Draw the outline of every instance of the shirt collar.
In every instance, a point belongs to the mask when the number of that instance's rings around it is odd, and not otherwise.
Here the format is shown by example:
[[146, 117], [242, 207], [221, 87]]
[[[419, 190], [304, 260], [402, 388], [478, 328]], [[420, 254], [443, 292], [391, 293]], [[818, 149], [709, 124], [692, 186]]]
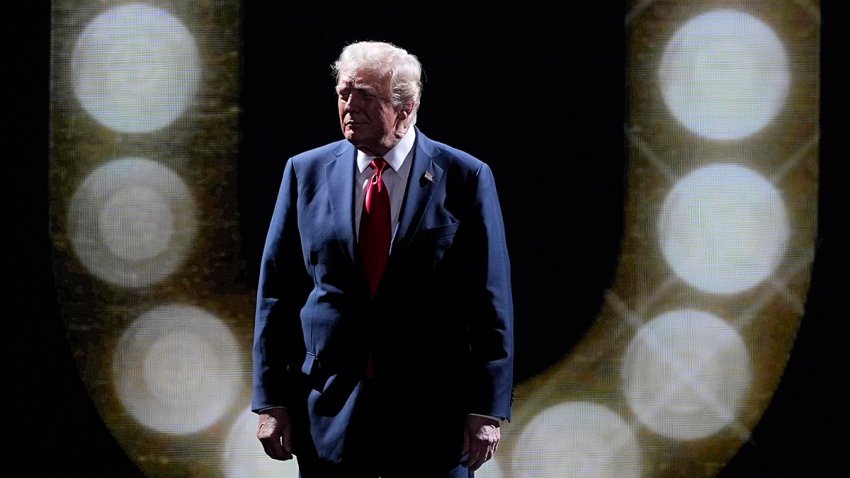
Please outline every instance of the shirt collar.
[[[411, 125], [406, 133], [396, 146], [395, 146], [384, 155], [382, 156], [393, 170], [397, 172], [399, 170], [415, 144], [415, 128]], [[367, 168], [374, 157], [357, 150], [357, 163], [360, 174]]]

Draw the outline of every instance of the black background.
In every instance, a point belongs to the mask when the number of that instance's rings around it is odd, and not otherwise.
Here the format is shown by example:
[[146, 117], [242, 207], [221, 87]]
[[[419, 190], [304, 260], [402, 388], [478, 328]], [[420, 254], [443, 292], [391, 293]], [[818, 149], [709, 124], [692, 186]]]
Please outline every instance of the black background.
[[[426, 77], [419, 125], [427, 135], [470, 152], [493, 165], [502, 198], [517, 284], [518, 373], [522, 379], [556, 360], [580, 335], [601, 305], [601, 292], [613, 276], [621, 225], [625, 144], [622, 136], [624, 89], [624, 9], [605, 1], [579, 11], [488, 6], [486, 11], [460, 6], [436, 10], [411, 3], [397, 9], [372, 10], [366, 6], [318, 7], [313, 11], [290, 12], [285, 2], [253, 2], [243, 10], [243, 111], [239, 166], [239, 202], [249, 281], [285, 157], [339, 137], [329, 65], [346, 42], [368, 39], [393, 41], [421, 57]], [[11, 466], [22, 466], [24, 475], [47, 476], [52, 469], [69, 476], [142, 476], [105, 429], [75, 370], [59, 316], [52, 279], [47, 203], [50, 5], [28, 5], [25, 21], [10, 21], [6, 45], [16, 54], [5, 76], [12, 80], [11, 113], [4, 116], [7, 147], [3, 191], [8, 194], [3, 270], [7, 289], [5, 407], [11, 419], [4, 428]], [[843, 472], [850, 428], [847, 416], [847, 303], [846, 234], [838, 229], [848, 222], [847, 152], [838, 145], [850, 132], [842, 99], [847, 85], [845, 20], [839, 24], [834, 2], [823, 6], [819, 236], [812, 286], [796, 343], [782, 381], [753, 436], [719, 476], [723, 477], [828, 476]], [[533, 163], [543, 170], [529, 198], [523, 197], [522, 166]], [[545, 248], [552, 259], [544, 266], [533, 260], [533, 253]], [[567, 300], [557, 293], [567, 280], [576, 287]], [[551, 314], [565, 319], [553, 334]], [[560, 209], [534, 209], [537, 204], [561, 204]], [[584, 254], [557, 253], [570, 248], [588, 251]], [[540, 298], [557, 297], [557, 305]], [[550, 220], [570, 217], [570, 223]]]

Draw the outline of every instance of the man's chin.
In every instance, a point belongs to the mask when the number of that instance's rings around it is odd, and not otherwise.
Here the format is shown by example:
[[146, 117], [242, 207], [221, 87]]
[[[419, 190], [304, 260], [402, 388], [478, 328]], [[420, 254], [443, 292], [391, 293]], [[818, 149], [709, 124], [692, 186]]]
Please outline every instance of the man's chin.
[[355, 142], [357, 141], [357, 135], [353, 128], [346, 126], [343, 130], [343, 134], [344, 136], [348, 141]]
[[347, 140], [353, 144], [358, 147], [363, 144], [363, 140], [362, 135], [359, 135], [355, 132], [347, 128], [344, 132], [344, 136], [346, 140]]

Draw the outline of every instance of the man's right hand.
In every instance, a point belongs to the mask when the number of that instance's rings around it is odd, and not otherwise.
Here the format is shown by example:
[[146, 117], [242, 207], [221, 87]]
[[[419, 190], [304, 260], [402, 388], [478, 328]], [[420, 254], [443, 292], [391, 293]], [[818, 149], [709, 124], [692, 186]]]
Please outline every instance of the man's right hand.
[[292, 458], [291, 425], [290, 415], [286, 408], [272, 408], [263, 411], [259, 415], [259, 422], [257, 436], [264, 448], [266, 454], [272, 458], [278, 460], [288, 460]]

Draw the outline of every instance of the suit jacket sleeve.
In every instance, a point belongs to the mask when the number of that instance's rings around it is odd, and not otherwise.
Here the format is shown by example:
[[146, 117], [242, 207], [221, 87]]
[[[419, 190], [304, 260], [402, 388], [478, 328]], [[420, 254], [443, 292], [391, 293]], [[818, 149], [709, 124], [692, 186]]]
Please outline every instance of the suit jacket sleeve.
[[253, 385], [252, 408], [255, 412], [272, 406], [287, 406], [290, 382], [296, 371], [299, 358], [303, 360], [304, 349], [299, 316], [301, 307], [309, 290], [309, 279], [306, 274], [298, 229], [297, 206], [298, 185], [293, 161], [289, 160], [286, 165], [263, 251], [257, 295], [253, 347]]
[[513, 340], [513, 304], [511, 282], [511, 272], [501, 209], [492, 172], [485, 163], [478, 170], [472, 212], [468, 222], [471, 226], [471, 245], [465, 255], [467, 259], [467, 283], [470, 287], [468, 292], [473, 303], [470, 324], [470, 346], [472, 354], [472, 368], [467, 393], [470, 413], [500, 417], [509, 421], [512, 400], [514, 347]]

